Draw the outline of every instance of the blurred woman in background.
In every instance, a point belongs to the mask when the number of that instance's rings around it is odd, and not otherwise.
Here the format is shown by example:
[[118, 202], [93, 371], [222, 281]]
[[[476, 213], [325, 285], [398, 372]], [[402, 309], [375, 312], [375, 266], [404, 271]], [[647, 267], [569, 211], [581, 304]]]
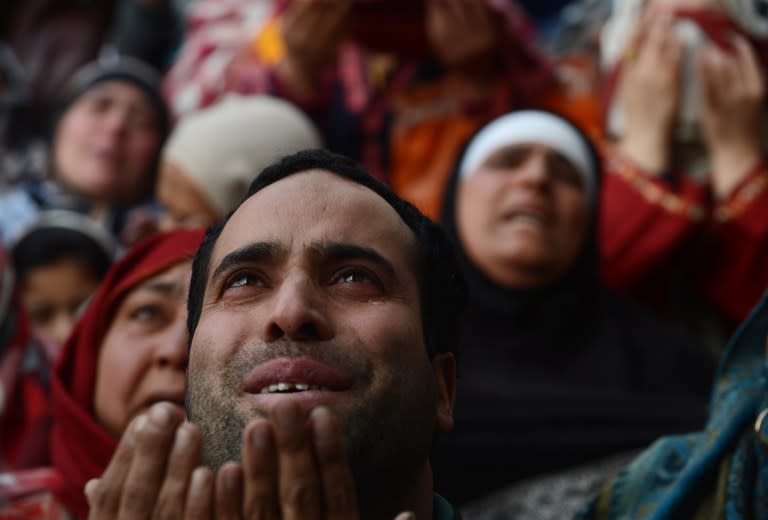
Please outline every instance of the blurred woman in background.
[[482, 128], [468, 143], [446, 193], [442, 223], [458, 244], [471, 297], [461, 328], [455, 432], [445, 435], [435, 457], [435, 476], [446, 496], [462, 503], [524, 477], [559, 469], [643, 446], [665, 432], [693, 429], [704, 420], [707, 394], [714, 367], [713, 359], [689, 338], [668, 327], [606, 289], [597, 278], [597, 203], [600, 186], [600, 165], [587, 137], [567, 121], [549, 112], [521, 111], [503, 115]]
[[0, 219], [0, 234], [6, 244], [16, 239], [21, 231], [44, 209], [69, 209], [83, 213], [100, 222], [126, 245], [134, 242], [146, 232], [139, 207], [152, 199], [160, 150], [169, 128], [168, 114], [159, 91], [159, 77], [150, 67], [134, 59], [123, 57], [87, 65], [73, 75], [61, 97], [59, 108], [53, 119], [48, 156], [48, 172], [44, 179], [32, 179], [0, 195], [0, 203], [4, 209]]

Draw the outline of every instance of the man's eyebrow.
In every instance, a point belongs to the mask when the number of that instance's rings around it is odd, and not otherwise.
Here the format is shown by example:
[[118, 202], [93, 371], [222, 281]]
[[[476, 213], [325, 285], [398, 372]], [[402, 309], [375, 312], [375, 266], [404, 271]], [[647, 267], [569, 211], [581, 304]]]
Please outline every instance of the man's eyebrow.
[[213, 282], [234, 266], [246, 263], [253, 263], [276, 257], [284, 253], [283, 249], [277, 242], [256, 242], [242, 247], [226, 255], [218, 265], [211, 276], [210, 282]]
[[373, 263], [383, 269], [391, 276], [396, 277], [396, 272], [392, 264], [380, 254], [376, 250], [355, 244], [331, 242], [332, 243], [322, 243], [313, 245], [312, 248], [318, 255], [331, 262], [355, 259], [362, 259]]

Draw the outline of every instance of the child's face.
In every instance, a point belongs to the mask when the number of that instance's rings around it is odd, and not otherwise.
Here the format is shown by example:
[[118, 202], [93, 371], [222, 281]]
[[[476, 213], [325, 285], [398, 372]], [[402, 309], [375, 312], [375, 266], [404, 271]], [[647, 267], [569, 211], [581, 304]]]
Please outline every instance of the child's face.
[[81, 306], [97, 288], [99, 280], [85, 265], [74, 259], [63, 259], [49, 265], [30, 269], [20, 282], [21, 296], [23, 304], [29, 315], [32, 326], [35, 332], [57, 345], [61, 345], [69, 336], [79, 316]]

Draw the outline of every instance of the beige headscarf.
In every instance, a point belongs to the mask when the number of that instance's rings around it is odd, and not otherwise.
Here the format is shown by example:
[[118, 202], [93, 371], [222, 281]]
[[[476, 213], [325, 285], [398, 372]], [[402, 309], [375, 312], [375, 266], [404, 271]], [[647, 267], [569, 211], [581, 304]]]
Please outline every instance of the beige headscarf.
[[219, 103], [183, 118], [173, 131], [163, 151], [163, 159], [177, 167], [196, 185], [220, 216], [224, 216], [242, 200], [250, 184], [263, 168], [280, 158], [303, 149], [318, 148], [322, 143], [319, 133], [307, 116], [288, 102], [268, 96], [230, 96]]

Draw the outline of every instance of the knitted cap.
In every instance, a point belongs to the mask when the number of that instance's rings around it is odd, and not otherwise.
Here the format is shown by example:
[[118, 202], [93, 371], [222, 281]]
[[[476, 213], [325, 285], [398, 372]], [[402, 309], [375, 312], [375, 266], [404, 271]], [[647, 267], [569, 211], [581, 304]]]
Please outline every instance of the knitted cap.
[[267, 96], [232, 96], [215, 105], [185, 117], [177, 124], [162, 153], [162, 159], [179, 168], [199, 189], [200, 193], [222, 217], [231, 211], [244, 197], [250, 184], [262, 169], [284, 156], [305, 149], [321, 147], [321, 139], [318, 132], [308, 117], [292, 105], [282, 100]]
[[110, 55], [83, 66], [70, 77], [61, 93], [58, 108], [52, 129], [56, 127], [61, 117], [72, 104], [87, 91], [96, 85], [105, 81], [116, 80], [128, 82], [140, 88], [147, 96], [156, 112], [159, 130], [164, 138], [168, 133], [170, 128], [169, 112], [161, 91], [161, 77], [152, 67], [137, 59], [128, 56]]

